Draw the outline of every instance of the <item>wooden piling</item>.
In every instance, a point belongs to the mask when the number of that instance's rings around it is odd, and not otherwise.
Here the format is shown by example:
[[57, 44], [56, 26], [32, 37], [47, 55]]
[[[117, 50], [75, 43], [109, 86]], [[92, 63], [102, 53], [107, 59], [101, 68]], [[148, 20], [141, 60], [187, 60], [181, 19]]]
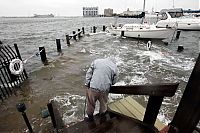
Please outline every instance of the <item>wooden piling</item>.
[[180, 52], [184, 50], [184, 47], [181, 45], [179, 45], [177, 51]]
[[66, 34], [66, 41], [68, 46], [70, 46], [70, 39], [68, 34]]
[[73, 31], [73, 39], [76, 40], [77, 40], [76, 37], [76, 31]]
[[121, 37], [124, 37], [124, 31], [121, 31]]
[[53, 108], [53, 107], [52, 103], [48, 103], [47, 106], [49, 111], [49, 115], [50, 114], [53, 125], [54, 128], [56, 128], [56, 122], [54, 113]]
[[59, 52], [63, 51], [61, 49], [61, 46], [60, 39], [56, 39], [57, 51]]
[[41, 60], [43, 63], [46, 63], [47, 61], [45, 49], [44, 47], [39, 47], [40, 54]]
[[80, 40], [81, 34], [80, 29], [78, 29], [78, 37]]
[[103, 31], [107, 30], [106, 29], [106, 26], [104, 24], [103, 26]]
[[93, 33], [96, 33], [96, 28], [98, 27], [93, 26]]
[[82, 33], [85, 34], [85, 31], [83, 26], [82, 29]]
[[176, 39], [179, 39], [181, 31], [179, 30], [178, 30], [176, 35]]

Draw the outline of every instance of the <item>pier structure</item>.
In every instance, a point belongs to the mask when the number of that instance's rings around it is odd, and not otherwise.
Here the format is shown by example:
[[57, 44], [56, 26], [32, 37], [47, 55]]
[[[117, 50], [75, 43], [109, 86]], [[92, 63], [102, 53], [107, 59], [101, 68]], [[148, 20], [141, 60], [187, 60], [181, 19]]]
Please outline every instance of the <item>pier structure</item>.
[[[59, 126], [64, 123], [57, 123], [58, 127], [55, 128], [61, 130], [65, 133], [74, 132], [84, 133], [87, 132], [95, 133], [104, 132], [110, 133], [114, 132], [121, 133], [125, 132], [156, 133], [166, 128], [168, 133], [187, 133], [195, 131], [200, 131], [197, 125], [200, 119], [200, 107], [199, 109], [200, 99], [199, 97], [200, 93], [200, 75], [200, 59], [200, 55], [199, 55], [184, 92], [178, 107], [176, 111], [172, 121], [167, 125], [165, 125], [156, 118], [158, 114], [164, 97], [173, 97], [178, 87], [179, 83], [165, 83], [155, 84], [139, 85], [117, 86], [112, 86], [109, 93], [121, 94], [138, 95], [148, 95], [149, 97], [146, 109], [144, 108], [130, 96], [121, 100], [109, 104], [109, 108], [107, 112], [104, 116], [99, 115], [95, 115], [95, 122], [90, 122], [82, 121], [70, 126], [66, 127], [64, 125]], [[57, 120], [61, 118], [58, 112], [58, 116], [54, 116]], [[56, 109], [55, 105], [53, 109]], [[56, 120], [53, 121], [56, 122]]]

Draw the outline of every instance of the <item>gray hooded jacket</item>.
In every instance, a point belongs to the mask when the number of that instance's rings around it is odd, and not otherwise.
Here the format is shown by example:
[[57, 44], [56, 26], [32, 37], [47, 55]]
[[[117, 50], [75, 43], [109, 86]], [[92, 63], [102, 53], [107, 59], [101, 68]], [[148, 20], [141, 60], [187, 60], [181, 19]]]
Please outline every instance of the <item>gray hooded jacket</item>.
[[115, 62], [113, 58], [107, 58], [105, 59], [97, 59], [92, 62], [91, 65], [88, 70], [86, 74], [86, 81], [85, 85], [96, 90], [100, 92], [109, 92], [111, 85], [114, 85], [116, 83], [118, 75], [117, 64], [116, 66]]

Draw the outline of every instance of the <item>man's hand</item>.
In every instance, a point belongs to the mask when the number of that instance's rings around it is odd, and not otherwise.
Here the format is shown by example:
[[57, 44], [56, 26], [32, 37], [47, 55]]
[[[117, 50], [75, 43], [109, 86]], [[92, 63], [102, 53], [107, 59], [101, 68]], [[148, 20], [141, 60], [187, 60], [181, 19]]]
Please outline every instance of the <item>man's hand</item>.
[[85, 82], [85, 86], [88, 88], [90, 88], [90, 85], [86, 83]]

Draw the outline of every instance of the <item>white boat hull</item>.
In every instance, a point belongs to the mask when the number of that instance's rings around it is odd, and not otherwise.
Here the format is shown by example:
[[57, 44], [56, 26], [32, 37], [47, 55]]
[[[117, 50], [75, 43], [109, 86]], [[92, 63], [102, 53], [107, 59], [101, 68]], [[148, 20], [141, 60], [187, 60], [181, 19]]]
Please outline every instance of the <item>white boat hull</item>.
[[173, 29], [169, 28], [157, 28], [155, 27], [147, 29], [143, 28], [145, 29], [136, 29], [128, 30], [121, 28], [116, 28], [112, 27], [109, 29], [108, 30], [111, 34], [120, 35], [122, 34], [122, 31], [124, 31], [124, 35], [123, 36], [127, 37], [136, 38], [140, 38], [155, 39], [164, 39], [168, 38], [173, 35], [174, 31]]
[[192, 22], [194, 23], [190, 22], [187, 23], [183, 22], [178, 22], [178, 29], [183, 30], [200, 30], [200, 23], [196, 23]]

